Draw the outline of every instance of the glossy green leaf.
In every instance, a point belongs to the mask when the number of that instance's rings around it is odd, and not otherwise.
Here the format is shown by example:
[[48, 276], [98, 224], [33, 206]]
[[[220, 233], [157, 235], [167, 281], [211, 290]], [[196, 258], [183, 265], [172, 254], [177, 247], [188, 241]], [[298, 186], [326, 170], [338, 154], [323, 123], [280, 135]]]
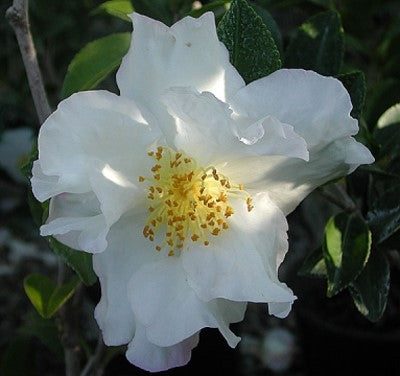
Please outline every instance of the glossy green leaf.
[[173, 20], [169, 5], [169, 0], [132, 0], [133, 8], [134, 6], [135, 11], [139, 13], [160, 21], [167, 25], [171, 25]]
[[70, 282], [62, 286], [58, 286], [51, 281], [47, 276], [39, 274], [31, 274], [24, 279], [24, 287], [26, 294], [37, 311], [43, 318], [51, 318], [73, 294], [80, 282], [79, 277], [73, 277]]
[[338, 75], [337, 77], [343, 84], [349, 93], [352, 101], [353, 107], [351, 114], [354, 118], [359, 119], [364, 105], [366, 94], [366, 85], [364, 73], [360, 71], [355, 71], [349, 73]]
[[299, 275], [311, 277], [318, 277], [322, 278], [327, 276], [327, 271], [323, 253], [322, 247], [319, 247], [314, 250], [307, 256], [298, 272]]
[[75, 250], [61, 243], [54, 238], [49, 236], [49, 242], [50, 246], [57, 255], [69, 266], [74, 270], [81, 280], [85, 285], [92, 285], [97, 281], [97, 277], [93, 270], [92, 255], [86, 252]]
[[291, 38], [286, 54], [285, 65], [290, 68], [301, 68], [313, 70], [323, 75], [331, 76], [336, 75], [340, 72], [342, 66], [344, 50], [344, 34], [339, 14], [335, 11], [326, 11], [318, 14], [310, 18], [300, 26]]
[[375, 202], [374, 201], [373, 209], [367, 213], [367, 222], [371, 229], [373, 236], [373, 240], [375, 244], [379, 244], [387, 239], [400, 229], [400, 188], [395, 188], [384, 193], [385, 194]]
[[400, 103], [397, 103], [384, 112], [378, 120], [377, 125], [378, 128], [381, 129], [388, 126], [398, 123], [400, 123]]
[[352, 282], [350, 290], [353, 300], [358, 310], [367, 318], [371, 321], [374, 322], [378, 321], [382, 316], [385, 310], [387, 302], [387, 298], [389, 290], [390, 276], [390, 269], [388, 261], [383, 253], [379, 251], [372, 252], [367, 264], [362, 272], [355, 281]]
[[231, 62], [242, 76], [244, 80], [248, 83], [268, 75], [281, 67], [280, 55], [278, 50], [269, 30], [261, 18], [245, 0], [234, 0], [230, 8], [226, 13], [220, 22], [217, 29], [219, 39], [224, 43], [229, 52]]
[[111, 1], [106, 1], [98, 6], [91, 14], [97, 14], [103, 12], [126, 21], [130, 22], [132, 20], [126, 15], [133, 13], [134, 9], [133, 8], [130, 0], [109, 0]]
[[327, 271], [328, 281], [328, 285], [327, 296], [333, 296], [348, 286], [362, 271], [369, 257], [371, 246], [371, 233], [363, 219], [354, 214], [340, 213], [329, 220], [325, 228], [325, 236], [323, 246], [323, 253]]
[[119, 66], [123, 57], [127, 53], [130, 43], [131, 33], [117, 33], [105, 37], [92, 42], [83, 47], [78, 54], [74, 57], [69, 66], [64, 82], [62, 92], [62, 97], [65, 98], [76, 92], [93, 89], [112, 72]]

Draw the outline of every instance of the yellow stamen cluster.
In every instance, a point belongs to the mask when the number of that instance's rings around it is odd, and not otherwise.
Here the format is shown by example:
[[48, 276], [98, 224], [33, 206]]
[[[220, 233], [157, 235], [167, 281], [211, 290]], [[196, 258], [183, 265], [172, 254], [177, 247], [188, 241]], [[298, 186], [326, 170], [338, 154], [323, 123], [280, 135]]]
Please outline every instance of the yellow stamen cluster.
[[147, 197], [150, 203], [149, 209], [149, 216], [143, 230], [143, 235], [151, 241], [155, 241], [155, 237], [160, 228], [165, 227], [165, 238], [154, 248], [158, 251], [165, 247], [169, 248], [169, 256], [173, 255], [184, 247], [185, 242], [188, 238], [193, 242], [201, 241], [205, 246], [209, 245], [209, 235], [217, 236], [223, 231], [228, 229], [227, 219], [234, 214], [234, 210], [229, 204], [228, 198], [232, 196], [243, 198], [246, 202], [248, 212], [253, 209], [251, 196], [244, 190], [243, 184], [234, 184], [226, 177], [218, 173], [216, 169], [211, 167], [205, 169], [197, 166], [196, 162], [182, 152], [175, 152], [169, 148], [158, 147], [156, 151], [151, 151], [147, 154], [154, 159], [156, 163], [151, 168], [152, 177], [138, 177], [139, 182], [149, 182]]

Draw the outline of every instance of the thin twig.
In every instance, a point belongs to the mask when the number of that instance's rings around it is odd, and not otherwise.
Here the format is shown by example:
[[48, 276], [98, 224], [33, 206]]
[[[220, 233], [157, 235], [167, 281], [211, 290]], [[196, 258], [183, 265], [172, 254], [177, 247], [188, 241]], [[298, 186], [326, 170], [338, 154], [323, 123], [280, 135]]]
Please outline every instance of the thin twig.
[[99, 374], [98, 370], [99, 366], [99, 363], [102, 357], [104, 350], [104, 345], [101, 332], [99, 332], [99, 334], [97, 344], [95, 350], [93, 354], [89, 359], [87, 363], [81, 373], [80, 376], [87, 376], [91, 374], [90, 372], [93, 372], [91, 373], [97, 375]]
[[44, 87], [42, 77], [37, 58], [36, 50], [34, 44], [30, 28], [28, 13], [28, 0], [14, 0], [12, 5], [6, 12], [6, 17], [11, 25], [15, 33], [23, 60], [31, 92], [40, 124], [42, 124], [50, 114], [51, 110]]
[[[79, 336], [77, 330], [78, 315], [80, 310], [81, 300], [81, 290], [79, 286], [73, 298], [68, 301], [60, 308], [59, 313], [61, 320], [61, 342], [64, 349], [65, 371], [65, 376], [75, 376], [79, 375], [81, 367], [80, 362], [81, 348], [79, 342]], [[59, 275], [66, 277], [66, 267], [64, 263], [60, 263], [58, 267], [65, 270], [59, 270]], [[60, 282], [65, 283], [65, 280]]]

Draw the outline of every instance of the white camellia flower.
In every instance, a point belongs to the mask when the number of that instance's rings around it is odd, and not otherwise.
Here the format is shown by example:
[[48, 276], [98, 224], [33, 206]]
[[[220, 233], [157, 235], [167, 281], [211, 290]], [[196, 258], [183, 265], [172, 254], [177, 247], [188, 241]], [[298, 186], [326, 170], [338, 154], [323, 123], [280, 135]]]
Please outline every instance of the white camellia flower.
[[131, 16], [134, 30], [130, 49], [117, 74], [120, 96], [104, 91], [94, 91], [78, 93], [63, 101], [42, 126], [39, 137], [39, 159], [33, 164], [32, 191], [41, 202], [51, 198], [49, 220], [41, 228], [41, 235], [53, 235], [69, 247], [94, 253], [94, 268], [100, 280], [102, 295], [95, 314], [107, 345], [128, 344], [126, 356], [133, 364], [150, 371], [159, 371], [187, 364], [203, 327], [218, 328], [232, 348], [240, 339], [230, 330], [229, 324], [242, 321], [247, 302], [267, 303], [270, 314], [280, 317], [287, 315], [295, 298], [291, 290], [277, 279], [277, 270], [288, 248], [286, 215], [314, 188], [330, 180], [352, 172], [358, 165], [373, 162], [370, 151], [351, 137], [358, 132], [357, 121], [349, 116], [352, 107], [349, 95], [338, 80], [302, 70], [281, 70], [247, 85], [230, 63], [227, 50], [217, 38], [213, 13], [207, 13], [198, 19], [187, 17], [170, 27], [136, 13]]

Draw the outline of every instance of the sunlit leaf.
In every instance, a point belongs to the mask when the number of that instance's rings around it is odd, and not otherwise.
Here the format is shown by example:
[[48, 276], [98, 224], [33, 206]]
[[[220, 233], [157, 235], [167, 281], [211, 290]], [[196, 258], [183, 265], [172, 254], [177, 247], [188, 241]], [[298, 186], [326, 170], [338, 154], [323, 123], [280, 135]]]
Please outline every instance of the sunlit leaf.
[[132, 20], [126, 15], [133, 13], [134, 9], [133, 8], [130, 0], [109, 0], [111, 1], [106, 1], [98, 6], [92, 13], [93, 14], [101, 13], [103, 12], [126, 21], [130, 22]]
[[110, 35], [92, 42], [83, 47], [78, 54], [74, 57], [69, 66], [64, 82], [62, 92], [62, 97], [65, 98], [76, 92], [93, 89], [112, 72], [119, 66], [123, 57], [127, 53], [130, 43], [131, 33], [119, 33]]
[[361, 218], [354, 214], [340, 213], [329, 220], [325, 228], [325, 237], [323, 247], [323, 253], [327, 271], [328, 281], [328, 288], [327, 292], [328, 296], [333, 296], [348, 286], [362, 271], [369, 257], [371, 246], [371, 234], [365, 222]]
[[70, 282], [62, 286], [58, 286], [51, 281], [47, 276], [40, 274], [31, 274], [24, 279], [24, 288], [26, 293], [32, 304], [40, 315], [45, 318], [51, 318], [73, 294], [80, 282], [79, 277], [73, 277]]

